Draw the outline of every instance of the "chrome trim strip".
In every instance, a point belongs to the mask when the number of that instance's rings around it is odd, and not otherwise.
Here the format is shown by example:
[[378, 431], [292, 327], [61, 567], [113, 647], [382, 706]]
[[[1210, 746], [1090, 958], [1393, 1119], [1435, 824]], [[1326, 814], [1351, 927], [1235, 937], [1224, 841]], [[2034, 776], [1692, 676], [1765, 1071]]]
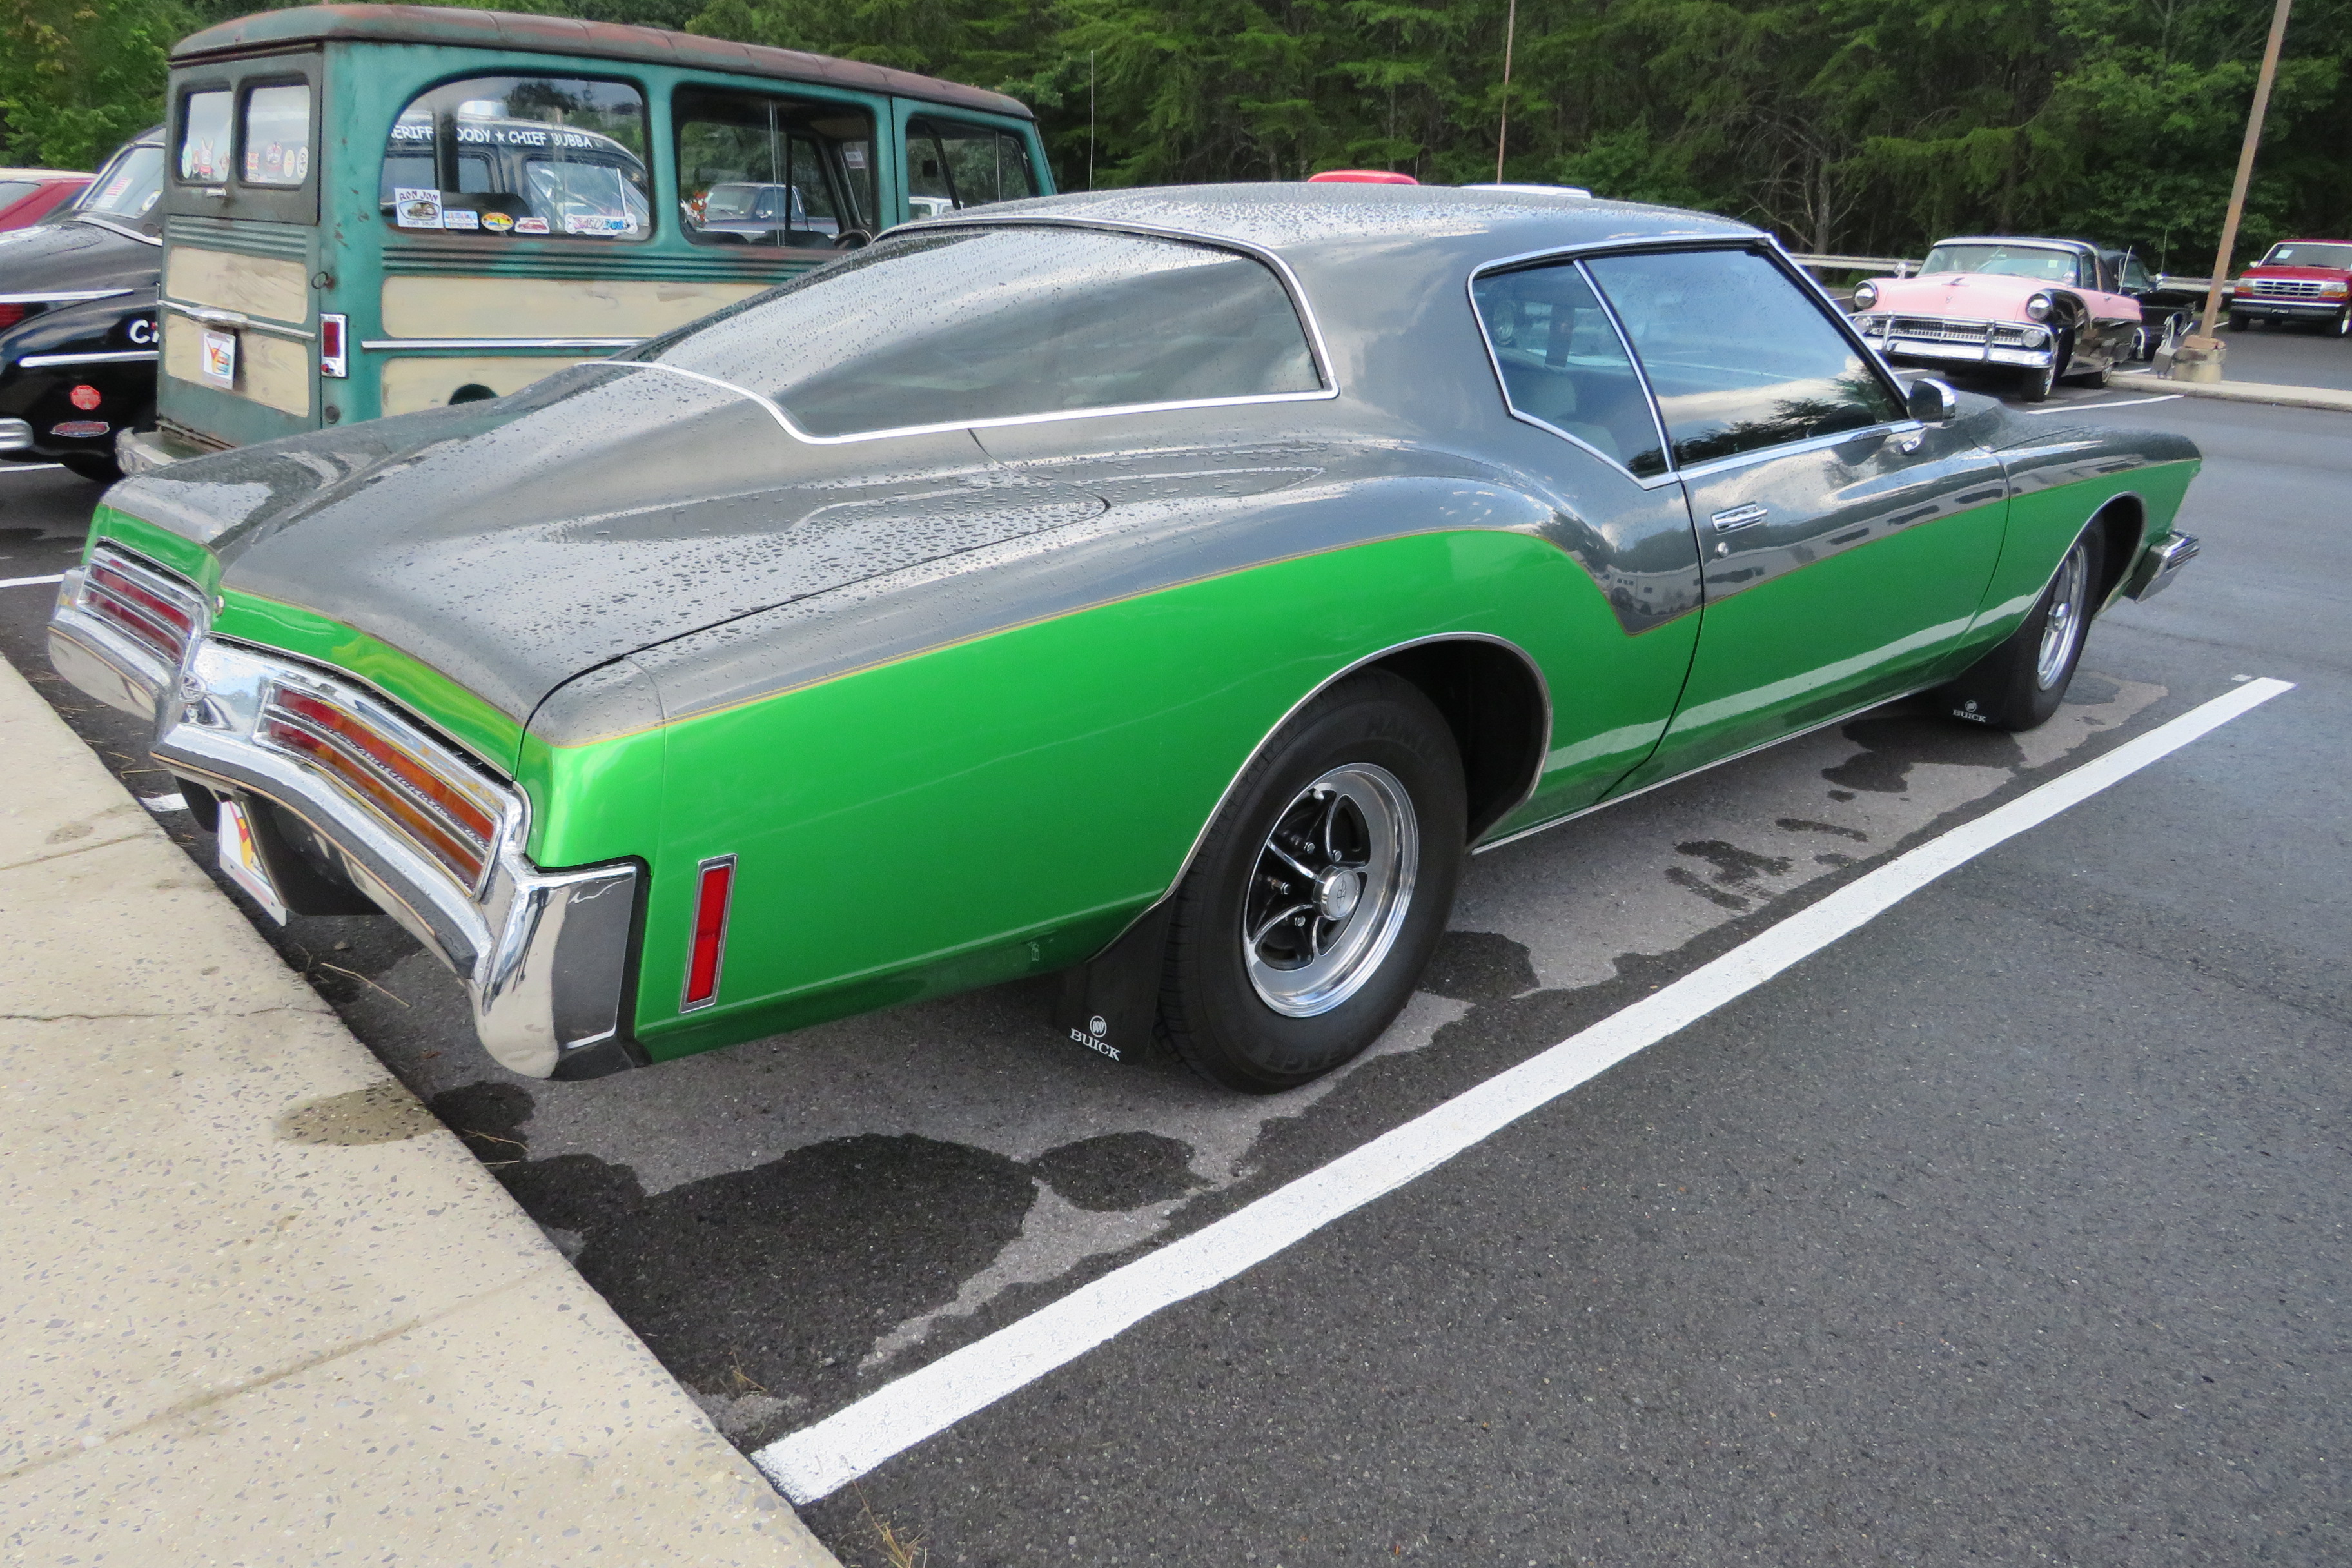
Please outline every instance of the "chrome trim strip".
[[208, 326], [231, 330], [251, 330], [307, 342], [315, 341], [316, 333], [311, 330], [250, 316], [244, 313], [163, 298], [159, 301], [163, 308]]
[[364, 340], [358, 346], [366, 351], [424, 351], [432, 352], [477, 351], [488, 349], [544, 349], [562, 350], [603, 349], [621, 350], [635, 347], [647, 340], [643, 337], [619, 338], [404, 338]]
[[28, 422], [20, 418], [0, 418], [0, 453], [27, 449], [33, 445], [34, 436], [32, 427]]
[[1684, 479], [1703, 479], [1756, 464], [1849, 443], [1874, 436], [1897, 437], [1916, 433], [1926, 427], [1919, 422], [1906, 417], [1738, 453], [1677, 470]]
[[1531, 800], [1543, 774], [1543, 761], [1550, 753], [1555, 708], [1542, 668], [1523, 647], [1501, 637], [1478, 632], [1451, 632], [1407, 639], [1360, 658], [1321, 680], [1292, 704], [1248, 752], [1209, 811], [1166, 889], [1090, 958], [1099, 956], [1167, 901], [1182, 884], [1211, 830], [1241, 782], [1276, 736], [1307, 705], [1340, 680], [1391, 655], [1413, 647], [1448, 642], [1481, 642], [1502, 647], [1518, 658], [1535, 679], [1542, 709], [1542, 722], [1536, 764], [1522, 794], [1494, 819], [1499, 824]]
[[1593, 814], [1629, 800], [1849, 720], [1856, 715], [1893, 702], [1904, 700], [1946, 683], [1940, 679], [1894, 695], [1873, 700], [1800, 730], [1790, 731], [1621, 795], [1606, 797], [1591, 805], [1472, 847], [1472, 854], [1479, 855]]
[[799, 428], [782, 406], [765, 395], [733, 383], [662, 362], [604, 359], [579, 368], [643, 369], [663, 371], [719, 388], [759, 405], [793, 438], [812, 446], [841, 445], [899, 437], [1181, 410], [1331, 400], [1339, 395], [1334, 389], [1307, 393], [1249, 395], [1225, 398], [1186, 400], [932, 424], [828, 437], [813, 435]]
[[0, 304], [72, 304], [118, 297], [133, 292], [130, 288], [89, 290], [0, 293]]
[[2183, 567], [2201, 552], [2201, 543], [2197, 536], [2176, 532], [2162, 540], [2144, 544], [2132, 569], [2124, 576], [2123, 595], [2137, 602], [2145, 602], [2168, 587]]
[[159, 357], [159, 350], [140, 350], [35, 355], [23, 356], [15, 363], [26, 369], [85, 363], [154, 363]]

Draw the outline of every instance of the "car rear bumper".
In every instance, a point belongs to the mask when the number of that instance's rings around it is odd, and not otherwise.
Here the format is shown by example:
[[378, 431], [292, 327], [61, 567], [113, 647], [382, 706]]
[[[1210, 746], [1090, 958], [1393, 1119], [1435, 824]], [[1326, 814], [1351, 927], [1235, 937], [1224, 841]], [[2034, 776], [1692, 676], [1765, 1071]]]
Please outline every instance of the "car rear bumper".
[[[310, 764], [254, 738], [266, 689], [272, 682], [381, 707], [383, 700], [313, 667], [208, 638], [200, 641], [184, 671], [171, 670], [78, 605], [80, 571], [67, 573], [47, 637], [52, 664], [72, 685], [110, 706], [159, 724], [151, 754], [173, 773], [243, 805], [264, 837], [263, 860], [298, 858], [309, 872], [350, 888], [399, 923], [465, 983], [477, 1036], [493, 1058], [512, 1071], [535, 1078], [584, 1078], [635, 1064], [640, 1058], [622, 1013], [633, 953], [635, 905], [645, 879], [634, 861], [549, 872], [522, 855], [524, 813], [518, 795], [479, 893], [463, 888], [412, 839]], [[288, 817], [299, 843], [278, 841]], [[287, 817], [252, 809], [265, 801]]]
[[2168, 587], [2187, 563], [2200, 553], [2200, 544], [2197, 536], [2176, 532], [2145, 545], [2126, 581], [2123, 595], [2137, 602], [2147, 600]]

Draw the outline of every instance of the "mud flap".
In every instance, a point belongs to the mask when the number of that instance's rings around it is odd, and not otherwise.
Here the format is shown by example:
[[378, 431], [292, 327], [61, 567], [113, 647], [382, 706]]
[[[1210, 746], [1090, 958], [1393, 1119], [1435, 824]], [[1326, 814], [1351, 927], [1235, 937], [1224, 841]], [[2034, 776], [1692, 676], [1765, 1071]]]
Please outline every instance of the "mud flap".
[[1133, 1061], [1147, 1049], [1154, 1032], [1165, 956], [1173, 910], [1172, 899], [1150, 910], [1098, 956], [1066, 972], [1054, 1017], [1057, 1037], [1117, 1062]]

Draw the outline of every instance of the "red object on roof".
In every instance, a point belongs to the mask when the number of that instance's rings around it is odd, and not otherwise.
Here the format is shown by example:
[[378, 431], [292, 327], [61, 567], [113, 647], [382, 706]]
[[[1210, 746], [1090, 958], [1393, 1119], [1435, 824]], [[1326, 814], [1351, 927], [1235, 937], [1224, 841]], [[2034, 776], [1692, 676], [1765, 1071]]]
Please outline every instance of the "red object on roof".
[[1411, 175], [1387, 171], [1353, 170], [1329, 170], [1310, 175], [1308, 183], [1363, 183], [1410, 185], [1418, 185], [1418, 181]]

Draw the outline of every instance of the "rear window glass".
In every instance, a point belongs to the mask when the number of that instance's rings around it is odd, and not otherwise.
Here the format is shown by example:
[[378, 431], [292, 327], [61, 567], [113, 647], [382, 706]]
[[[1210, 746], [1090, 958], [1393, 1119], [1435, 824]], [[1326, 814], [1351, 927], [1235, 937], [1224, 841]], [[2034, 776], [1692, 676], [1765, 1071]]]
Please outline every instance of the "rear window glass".
[[177, 160], [178, 178], [192, 184], [226, 184], [231, 163], [231, 92], [226, 89], [194, 91], [185, 98]]
[[165, 154], [161, 145], [142, 144], [129, 147], [105, 166], [76, 202], [74, 211], [129, 219], [145, 216], [160, 198]]
[[1258, 260], [1209, 247], [1082, 229], [1011, 227], [889, 239], [647, 346], [645, 356], [759, 391], [781, 403], [800, 428], [814, 436], [840, 436], [1161, 404], [1317, 393], [1322, 384], [1297, 311], [1280, 280]]
[[689, 239], [698, 244], [840, 248], [855, 245], [875, 229], [874, 123], [867, 112], [852, 105], [689, 88], [679, 91], [672, 103], [677, 141], [680, 220]]
[[388, 140], [379, 182], [379, 205], [393, 226], [401, 229], [457, 231], [509, 237], [566, 237], [626, 241], [646, 239], [652, 232], [651, 185], [646, 164], [646, 113], [642, 94], [625, 82], [508, 75], [445, 83], [413, 100], [396, 119]]
[[259, 185], [299, 186], [306, 181], [310, 164], [310, 89], [306, 83], [253, 88], [247, 95], [243, 137], [243, 184]]
[[1036, 194], [1024, 141], [1013, 133], [956, 121], [918, 118], [908, 126], [908, 185], [913, 215], [918, 218], [1001, 201], [1026, 198]]

